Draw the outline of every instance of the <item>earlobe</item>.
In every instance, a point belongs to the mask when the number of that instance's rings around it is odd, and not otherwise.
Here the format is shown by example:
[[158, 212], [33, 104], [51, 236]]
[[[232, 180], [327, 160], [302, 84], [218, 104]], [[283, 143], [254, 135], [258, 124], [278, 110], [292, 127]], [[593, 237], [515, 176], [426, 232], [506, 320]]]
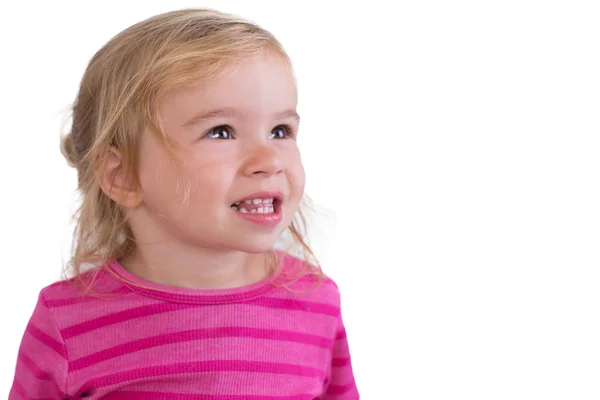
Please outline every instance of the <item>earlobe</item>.
[[127, 208], [135, 208], [141, 204], [141, 192], [137, 186], [134, 179], [125, 170], [121, 153], [116, 148], [110, 148], [105, 162], [98, 177], [99, 179], [101, 188], [105, 194], [118, 204]]

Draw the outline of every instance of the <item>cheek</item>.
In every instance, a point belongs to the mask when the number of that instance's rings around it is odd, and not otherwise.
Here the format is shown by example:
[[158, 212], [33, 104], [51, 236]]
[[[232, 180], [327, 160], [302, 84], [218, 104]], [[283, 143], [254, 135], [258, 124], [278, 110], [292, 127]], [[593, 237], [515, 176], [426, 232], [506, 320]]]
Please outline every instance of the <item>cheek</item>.
[[231, 184], [231, 180], [235, 177], [236, 167], [232, 162], [222, 159], [213, 159], [206, 157], [199, 157], [187, 161], [185, 173], [194, 184], [194, 190], [210, 196], [213, 191], [212, 195], [217, 195], [227, 188]]
[[292, 192], [293, 197], [298, 201], [301, 199], [304, 193], [305, 183], [305, 172], [304, 168], [302, 164], [300, 155], [297, 150], [294, 155], [290, 158], [291, 162], [288, 166], [288, 172], [290, 188]]
[[156, 159], [160, 161], [141, 166], [140, 171], [140, 180], [144, 204], [149, 211], [161, 213], [166, 212], [167, 209], [172, 208], [177, 204], [181, 204], [184, 198], [183, 193], [185, 189], [186, 185], [185, 179], [181, 177], [172, 161], [168, 159]]
[[142, 160], [140, 167], [140, 180], [145, 207], [151, 212], [175, 217], [180, 211], [193, 192], [194, 186], [194, 178], [184, 159], [180, 162], [173, 160], [170, 156], [160, 149], [154, 148], [150, 148], [144, 160]]
[[300, 194], [300, 198], [304, 192], [305, 184], [305, 173], [304, 169], [302, 165], [301, 164], [298, 172], [297, 185], [297, 190]]
[[174, 200], [177, 184], [176, 179], [176, 167], [171, 159], [154, 137], [147, 132], [142, 140], [142, 145], [140, 149], [140, 153], [139, 178], [145, 207], [158, 212], [164, 209], [166, 205]]

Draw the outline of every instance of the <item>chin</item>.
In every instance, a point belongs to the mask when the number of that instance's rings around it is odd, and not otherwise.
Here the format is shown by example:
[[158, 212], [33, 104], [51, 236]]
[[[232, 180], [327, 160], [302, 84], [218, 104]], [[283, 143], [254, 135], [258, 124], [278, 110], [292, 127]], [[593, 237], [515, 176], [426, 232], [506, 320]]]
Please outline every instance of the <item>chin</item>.
[[269, 241], [271, 242], [255, 243], [246, 243], [235, 246], [237, 250], [250, 254], [258, 254], [265, 253], [271, 251], [274, 247], [276, 241]]
[[240, 251], [251, 254], [255, 254], [264, 253], [272, 250], [274, 247], [278, 237], [261, 237], [257, 235], [251, 238], [243, 238], [247, 240], [237, 240], [233, 243], [230, 244], [230, 246]]

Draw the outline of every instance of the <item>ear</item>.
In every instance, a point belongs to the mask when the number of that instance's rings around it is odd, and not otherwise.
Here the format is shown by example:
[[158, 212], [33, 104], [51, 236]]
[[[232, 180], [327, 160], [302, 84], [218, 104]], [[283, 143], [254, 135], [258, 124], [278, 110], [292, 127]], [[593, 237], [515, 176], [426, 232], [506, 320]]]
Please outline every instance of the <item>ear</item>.
[[101, 188], [105, 194], [118, 204], [127, 208], [135, 208], [140, 205], [142, 200], [141, 191], [135, 183], [135, 179], [131, 176], [131, 172], [125, 171], [123, 163], [123, 158], [120, 152], [116, 148], [111, 148], [107, 157], [106, 162], [99, 178]]

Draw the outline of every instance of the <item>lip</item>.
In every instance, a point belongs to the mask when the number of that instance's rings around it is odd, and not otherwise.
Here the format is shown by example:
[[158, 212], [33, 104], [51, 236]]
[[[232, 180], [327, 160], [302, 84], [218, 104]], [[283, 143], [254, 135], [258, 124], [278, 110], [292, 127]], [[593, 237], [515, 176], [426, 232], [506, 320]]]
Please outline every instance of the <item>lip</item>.
[[254, 213], [256, 214], [248, 213], [242, 213], [238, 211], [234, 211], [237, 215], [246, 220], [255, 224], [270, 228], [273, 228], [279, 225], [282, 220], [283, 215], [281, 207], [276, 208], [274, 213], [268, 214], [262, 214]]

